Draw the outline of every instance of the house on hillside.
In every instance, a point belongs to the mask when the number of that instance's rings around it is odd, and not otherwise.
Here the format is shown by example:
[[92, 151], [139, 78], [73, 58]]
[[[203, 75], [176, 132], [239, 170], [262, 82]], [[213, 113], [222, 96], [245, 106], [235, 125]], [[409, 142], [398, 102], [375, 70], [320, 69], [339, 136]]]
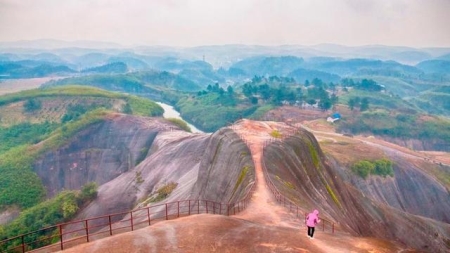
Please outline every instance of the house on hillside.
[[341, 115], [338, 113], [334, 113], [333, 115], [327, 118], [327, 122], [332, 122], [332, 123], [340, 119], [341, 119]]

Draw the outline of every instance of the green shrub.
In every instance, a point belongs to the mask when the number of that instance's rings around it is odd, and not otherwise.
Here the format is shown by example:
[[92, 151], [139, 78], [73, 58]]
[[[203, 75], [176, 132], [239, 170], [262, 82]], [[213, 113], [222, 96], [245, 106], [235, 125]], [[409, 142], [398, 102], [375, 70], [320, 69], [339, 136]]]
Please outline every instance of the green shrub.
[[352, 171], [360, 176], [365, 179], [374, 169], [375, 167], [375, 165], [369, 161], [367, 161], [363, 160], [365, 161], [360, 161], [356, 163], [351, 167]]
[[365, 179], [368, 176], [372, 174], [373, 175], [377, 175], [385, 177], [388, 176], [394, 176], [394, 172], [392, 166], [392, 161], [391, 161], [387, 159], [380, 159], [378, 160], [372, 161], [368, 161], [366, 160], [360, 161], [352, 165], [351, 170], [358, 175]]
[[170, 182], [157, 189], [156, 194], [156, 196], [153, 196], [150, 200], [149, 202], [158, 202], [167, 198], [177, 186], [179, 184], [174, 182]]
[[191, 129], [186, 122], [180, 119], [174, 118], [168, 118], [166, 119], [179, 127], [184, 130], [188, 132], [191, 132]]
[[29, 113], [35, 111], [40, 110], [42, 108], [42, 104], [40, 100], [34, 99], [29, 99], [23, 104], [24, 110], [24, 111]]
[[127, 102], [131, 108], [131, 112], [136, 115], [147, 116], [162, 116], [164, 111], [163, 108], [154, 102], [150, 100], [144, 98], [133, 96], [128, 96], [127, 101]]
[[82, 187], [81, 192], [79, 196], [79, 199], [83, 202], [91, 201], [97, 197], [97, 194], [98, 186], [96, 182], [91, 182], [87, 183]]
[[385, 159], [382, 159], [374, 161], [375, 165], [375, 169], [373, 172], [373, 174], [383, 176], [394, 176], [394, 172], [392, 166], [392, 161]]
[[[87, 183], [81, 191], [62, 191], [55, 197], [49, 200], [40, 203], [30, 208], [25, 210], [12, 222], [0, 229], [0, 239], [10, 238], [18, 235], [27, 233], [67, 221], [74, 217], [80, 207], [97, 196], [97, 188], [95, 183]], [[51, 229], [38, 233], [33, 233], [26, 236], [27, 241], [32, 241], [44, 239], [50, 237], [56, 229]], [[28, 245], [28, 247], [33, 248], [40, 245]]]

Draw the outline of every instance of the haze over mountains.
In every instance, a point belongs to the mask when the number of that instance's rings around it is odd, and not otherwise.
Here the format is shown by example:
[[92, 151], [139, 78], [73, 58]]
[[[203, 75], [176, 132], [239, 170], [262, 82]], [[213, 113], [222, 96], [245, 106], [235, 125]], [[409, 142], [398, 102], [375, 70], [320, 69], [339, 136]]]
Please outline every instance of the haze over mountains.
[[134, 51], [135, 53], [156, 56], [160, 55], [173, 56], [190, 59], [202, 60], [204, 56], [215, 67], [228, 67], [230, 63], [236, 62], [237, 60], [259, 55], [289, 55], [306, 58], [315, 57], [332, 57], [348, 59], [351, 58], [371, 58], [383, 60], [392, 60], [407, 64], [416, 64], [422, 61], [429, 60], [440, 57], [443, 58], [450, 53], [450, 48], [438, 48], [434, 47], [426, 48], [418, 48], [394, 46], [373, 45], [361, 46], [346, 46], [334, 44], [321, 44], [308, 46], [298, 45], [265, 46], [251, 45], [214, 45], [208, 46], [186, 47], [150, 46], [141, 45], [131, 46], [125, 46], [115, 43], [91, 41], [67, 41], [47, 39], [41, 40], [16, 41], [12, 42], [0, 42], [0, 52], [9, 52], [36, 53], [42, 50], [58, 52], [58, 49], [66, 49], [65, 52], [83, 52], [83, 48], [85, 53], [95, 49], [107, 52], [113, 52]]
[[[254, 243], [268, 251], [266, 231], [275, 232], [278, 245], [288, 245], [280, 252], [299, 250], [325, 252], [334, 246], [364, 252], [380, 249], [393, 251], [444, 252], [450, 248], [449, 199], [450, 179], [450, 48], [422, 48], [375, 46], [351, 47], [329, 44], [310, 46], [268, 46], [228, 45], [179, 48], [150, 46], [126, 47], [109, 42], [40, 40], [0, 43], [0, 86], [20, 86], [23, 91], [0, 96], [0, 223], [0, 241], [57, 223], [128, 211], [171, 201], [205, 199], [228, 204], [238, 202], [256, 186], [253, 210], [239, 216], [220, 219], [202, 216], [182, 220], [194, 226], [201, 224], [213, 231], [222, 224], [231, 224], [245, 234], [258, 234]], [[262, 207], [255, 199], [266, 187], [264, 176], [270, 178], [279, 192], [299, 207], [302, 213], [318, 207], [323, 217], [337, 224], [337, 234], [323, 233], [323, 238], [345, 238], [350, 244], [340, 244], [334, 239], [310, 247], [307, 239], [297, 237], [302, 221], [290, 216], [269, 196], [261, 201], [274, 207], [275, 213], [270, 222], [255, 210]], [[163, 239], [153, 234], [144, 244], [157, 240], [164, 242], [163, 246], [148, 246], [158, 250], [181, 246], [193, 231], [176, 234], [169, 222], [157, 227], [168, 233]], [[183, 120], [163, 119], [163, 109], [153, 101], [169, 103], [188, 121], [207, 133], [191, 133]], [[35, 240], [53, 236], [60, 241], [57, 230], [35, 234]], [[40, 81], [38, 89], [30, 89], [30, 80]], [[9, 241], [3, 245], [12, 248], [22, 243]], [[223, 234], [210, 233], [213, 238], [223, 238]], [[116, 219], [126, 221], [130, 218], [125, 214]], [[225, 251], [230, 249], [221, 244], [216, 246]], [[134, 244], [128, 247], [139, 250], [141, 246]], [[211, 219], [218, 223], [203, 224]]]

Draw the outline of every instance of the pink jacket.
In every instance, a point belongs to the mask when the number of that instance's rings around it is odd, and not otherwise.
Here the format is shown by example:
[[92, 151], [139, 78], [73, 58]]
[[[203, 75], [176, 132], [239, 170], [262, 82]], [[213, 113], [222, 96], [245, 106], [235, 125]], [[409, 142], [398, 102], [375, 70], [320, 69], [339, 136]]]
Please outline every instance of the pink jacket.
[[320, 222], [319, 216], [319, 212], [318, 210], [314, 210], [313, 212], [308, 214], [306, 218], [306, 225], [309, 227], [315, 227], [315, 225], [319, 222]]

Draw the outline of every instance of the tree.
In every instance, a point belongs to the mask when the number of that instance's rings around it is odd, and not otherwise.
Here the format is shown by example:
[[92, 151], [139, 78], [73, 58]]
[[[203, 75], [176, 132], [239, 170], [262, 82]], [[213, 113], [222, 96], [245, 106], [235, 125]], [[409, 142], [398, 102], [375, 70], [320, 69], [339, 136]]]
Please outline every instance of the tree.
[[355, 164], [351, 167], [352, 171], [360, 176], [365, 179], [373, 171], [376, 165], [368, 161], [361, 161]]
[[261, 96], [264, 100], [268, 100], [271, 96], [271, 92], [270, 88], [268, 84], [261, 84], [263, 85], [259, 85], [259, 92], [261, 95]]
[[325, 110], [327, 110], [331, 108], [332, 104], [330, 99], [326, 98], [320, 100], [318, 105], [320, 109]]
[[83, 202], [86, 201], [95, 199], [97, 196], [97, 192], [98, 186], [96, 182], [91, 182], [84, 185], [81, 190], [80, 197], [80, 198]]
[[312, 80], [312, 84], [317, 87], [323, 87], [324, 85], [324, 84], [322, 80], [318, 78], [315, 78]]
[[229, 85], [227, 88], [227, 92], [231, 95], [235, 92], [234, 91], [232, 87], [232, 86]]
[[368, 98], [363, 98], [361, 101], [360, 107], [360, 111], [365, 111], [369, 109], [369, 103]]
[[348, 101], [348, 105], [351, 110], [353, 110], [356, 105], [356, 102], [354, 98], [350, 98]]
[[253, 92], [253, 88], [251, 84], [249, 83], [245, 83], [243, 86], [242, 91], [244, 95], [245, 96], [249, 98], [252, 96]]
[[223, 96], [225, 92], [225, 91], [221, 86], [218, 90], [218, 93], [221, 95], [219, 96]]
[[23, 105], [25, 113], [26, 112], [32, 112], [38, 110], [42, 108], [42, 102], [36, 99], [28, 99]]
[[305, 82], [304, 86], [307, 87], [310, 85], [309, 80], [305, 80]]
[[[123, 113], [128, 114], [132, 114], [132, 110], [130, 105], [127, 101], [127, 103], [123, 105], [122, 110]], [[64, 119], [63, 121], [65, 122]]]
[[338, 100], [338, 96], [337, 95], [333, 93], [331, 96], [330, 101], [331, 99], [331, 104], [333, 105], [337, 104]]
[[253, 96], [249, 98], [251, 99], [250, 100], [252, 104], [257, 104], [258, 102], [258, 98]]

